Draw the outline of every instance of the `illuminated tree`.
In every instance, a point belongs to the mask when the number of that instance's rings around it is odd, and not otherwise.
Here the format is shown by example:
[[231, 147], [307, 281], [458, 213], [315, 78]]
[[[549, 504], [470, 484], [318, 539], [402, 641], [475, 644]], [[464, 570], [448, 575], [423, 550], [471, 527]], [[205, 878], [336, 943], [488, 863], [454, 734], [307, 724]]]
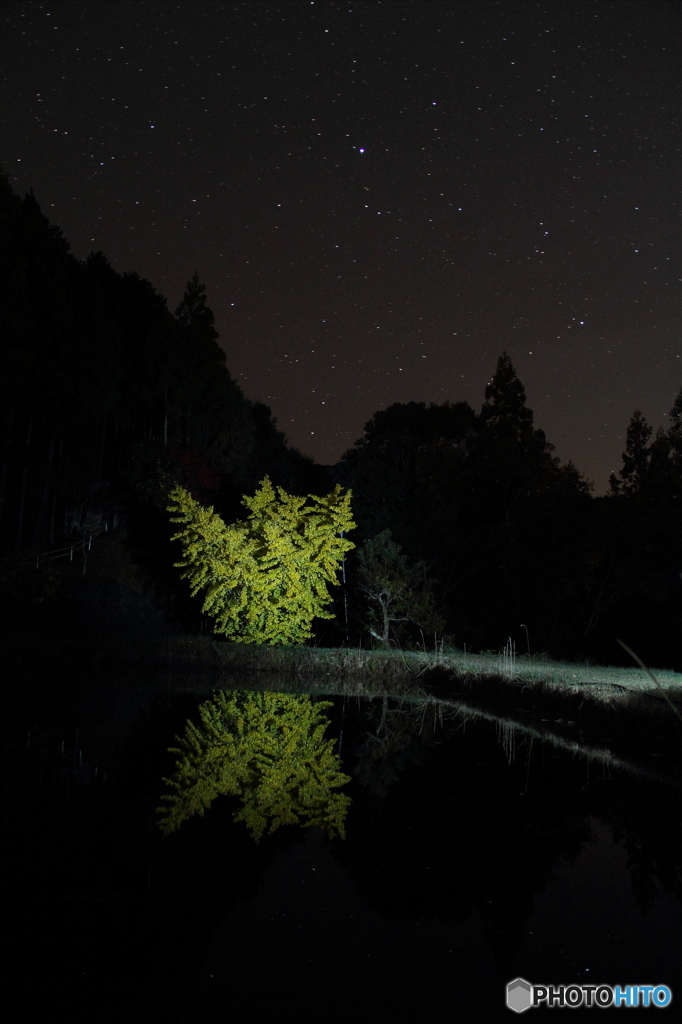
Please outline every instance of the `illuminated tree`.
[[247, 519], [227, 526], [211, 507], [205, 509], [179, 485], [170, 492], [172, 521], [183, 525], [174, 538], [182, 541], [184, 557], [177, 565], [190, 583], [192, 595], [205, 591], [203, 611], [216, 619], [216, 630], [233, 640], [249, 643], [287, 644], [303, 642], [312, 635], [311, 625], [314, 618], [334, 618], [327, 608], [332, 599], [326, 586], [337, 583], [336, 573], [346, 551], [356, 546], [339, 534], [354, 528], [350, 505], [351, 494], [338, 486], [326, 497], [296, 497], [272, 485], [266, 476], [254, 496], [242, 498], [250, 513]]
[[338, 835], [345, 839], [344, 822], [351, 798], [333, 791], [351, 780], [340, 771], [333, 740], [323, 738], [328, 722], [323, 712], [332, 702], [313, 702], [308, 695], [220, 691], [210, 700], [200, 705], [200, 726], [188, 721], [184, 736], [178, 739], [180, 747], [168, 748], [179, 756], [173, 778], [164, 780], [175, 792], [161, 797], [167, 805], [159, 808], [161, 830], [166, 834], [173, 832], [190, 816], [203, 813], [220, 794], [241, 798], [241, 809], [234, 813], [234, 821], [244, 821], [252, 837], [258, 842], [265, 831], [273, 832], [282, 825], [320, 826], [330, 837]]

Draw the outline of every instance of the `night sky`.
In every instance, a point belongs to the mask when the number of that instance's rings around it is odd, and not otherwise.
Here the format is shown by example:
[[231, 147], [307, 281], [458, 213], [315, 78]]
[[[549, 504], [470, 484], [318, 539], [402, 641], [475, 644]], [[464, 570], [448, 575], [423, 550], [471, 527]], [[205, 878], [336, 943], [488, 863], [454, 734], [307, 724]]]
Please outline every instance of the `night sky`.
[[291, 443], [322, 462], [333, 463], [355, 441], [373, 412], [394, 402], [467, 400], [478, 410], [502, 349], [510, 353], [540, 425], [562, 459], [572, 460], [603, 492], [609, 471], [619, 470], [626, 426], [637, 405], [654, 426], [662, 425], [682, 383], [682, 239], [680, 228], [682, 69], [682, 5], [674, 2], [396, 2], [235, 3], [145, 0], [33, 3], [4, 1], [0, 9], [0, 161], [18, 193], [32, 187], [44, 211], [64, 232], [78, 258], [101, 248], [118, 271], [137, 270], [176, 306], [195, 269], [205, 283], [230, 370], [248, 396], [268, 402]]

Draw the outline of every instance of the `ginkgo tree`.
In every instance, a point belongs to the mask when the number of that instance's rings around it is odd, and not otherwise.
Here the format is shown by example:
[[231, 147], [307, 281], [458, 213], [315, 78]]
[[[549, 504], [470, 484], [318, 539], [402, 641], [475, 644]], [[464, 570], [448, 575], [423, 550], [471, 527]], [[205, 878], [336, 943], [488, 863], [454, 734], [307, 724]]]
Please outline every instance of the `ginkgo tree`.
[[338, 584], [337, 573], [346, 552], [356, 546], [342, 535], [355, 527], [351, 510], [351, 493], [338, 486], [327, 496], [292, 496], [265, 477], [253, 497], [243, 496], [242, 503], [250, 512], [246, 519], [227, 525], [211, 507], [204, 508], [179, 484], [169, 493], [171, 521], [182, 525], [173, 538], [182, 543], [184, 557], [177, 565], [190, 583], [192, 596], [204, 591], [203, 611], [215, 620], [214, 631], [238, 642], [272, 644], [299, 644], [313, 635], [311, 627], [314, 618], [333, 618], [328, 584]]

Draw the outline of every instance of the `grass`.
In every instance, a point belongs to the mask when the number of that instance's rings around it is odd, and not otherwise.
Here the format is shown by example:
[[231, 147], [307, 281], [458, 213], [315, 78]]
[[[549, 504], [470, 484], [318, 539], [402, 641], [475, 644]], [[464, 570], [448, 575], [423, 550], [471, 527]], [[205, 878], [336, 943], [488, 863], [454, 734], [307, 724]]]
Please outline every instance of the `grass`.
[[506, 650], [500, 655], [485, 654], [475, 655], [467, 653], [454, 652], [443, 659], [442, 663], [451, 666], [459, 673], [469, 674], [478, 679], [498, 675], [532, 687], [539, 687], [545, 691], [556, 690], [563, 694], [586, 695], [587, 690], [593, 699], [600, 699], [609, 704], [617, 704], [626, 700], [634, 693], [657, 692], [657, 684], [677, 692], [682, 699], [682, 674], [673, 671], [655, 669], [655, 682], [645, 669], [601, 666], [579, 663], [555, 661], [546, 655], [526, 655], [511, 658]]
[[614, 707], [629, 703], [634, 695], [665, 693], [682, 700], [682, 673], [655, 668], [654, 675], [644, 667], [625, 668], [556, 661], [543, 654], [517, 656], [511, 641], [499, 652], [475, 654], [455, 648], [438, 649], [432, 652], [349, 648], [324, 648], [300, 646], [278, 646], [232, 643], [201, 635], [176, 636], [166, 639], [46, 639], [27, 634], [0, 637], [0, 663], [7, 665], [77, 662], [96, 666], [137, 665], [180, 670], [239, 671], [251, 675], [274, 674], [303, 681], [332, 679], [381, 686], [395, 685], [395, 697], [414, 684], [439, 681], [439, 692], [448, 680], [457, 687], [485, 689], [486, 684], [504, 682], [546, 695], [553, 693], [599, 701]]
[[50, 670], [78, 664], [93, 685], [107, 677], [120, 690], [122, 673], [134, 691], [205, 694], [217, 689], [255, 689], [326, 695], [381, 696], [433, 709], [434, 713], [486, 719], [495, 723], [507, 749], [512, 749], [511, 734], [550, 743], [565, 750], [646, 775], [682, 782], [682, 674], [658, 669], [613, 667], [555, 661], [544, 655], [517, 655], [511, 642], [499, 652], [475, 654], [450, 647], [432, 652], [291, 646], [281, 647], [227, 643], [208, 636], [182, 636], [159, 640], [46, 640], [31, 636], [7, 636], [0, 639], [0, 662], [9, 680], [12, 668], [29, 667], [50, 676]]

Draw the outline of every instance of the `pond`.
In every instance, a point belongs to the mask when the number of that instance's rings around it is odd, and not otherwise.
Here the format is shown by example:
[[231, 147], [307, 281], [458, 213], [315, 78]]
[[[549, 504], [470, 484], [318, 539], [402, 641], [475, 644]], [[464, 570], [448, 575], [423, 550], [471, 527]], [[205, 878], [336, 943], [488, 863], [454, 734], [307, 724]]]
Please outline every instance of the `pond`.
[[[133, 673], [85, 676], [75, 671], [61, 679], [17, 678], [5, 708], [5, 822], [10, 851], [5, 871], [6, 927], [14, 942], [10, 972], [27, 1019], [58, 1020], [65, 1014], [94, 1021], [161, 1022], [261, 1021], [274, 1015], [305, 1021], [490, 1021], [511, 1019], [505, 1004], [506, 984], [519, 976], [536, 986], [668, 985], [674, 997], [666, 1018], [676, 1020], [682, 992], [682, 790], [674, 786], [643, 779], [517, 736], [515, 744], [491, 723], [380, 698], [326, 697], [327, 736], [335, 739], [350, 802], [345, 822], [346, 838], [328, 838], [321, 829], [285, 826], [255, 842], [243, 823], [232, 820], [239, 800], [219, 796], [203, 817], [193, 816], [167, 837], [160, 835], [156, 811], [177, 757], [166, 751], [210, 694], [195, 681]], [[222, 683], [239, 690], [239, 679]]]

